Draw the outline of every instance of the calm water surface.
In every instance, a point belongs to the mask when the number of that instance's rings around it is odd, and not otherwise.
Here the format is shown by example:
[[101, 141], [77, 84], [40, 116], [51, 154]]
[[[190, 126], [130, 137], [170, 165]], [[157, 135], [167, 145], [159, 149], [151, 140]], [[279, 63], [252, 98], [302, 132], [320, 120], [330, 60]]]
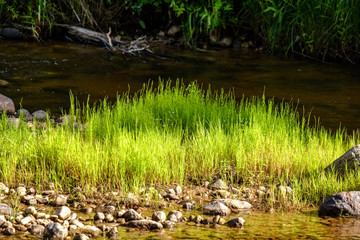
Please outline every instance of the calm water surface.
[[[114, 99], [117, 93], [121, 93], [129, 89], [133, 92], [138, 90], [151, 79], [157, 81], [158, 77], [175, 79], [180, 77], [187, 83], [195, 80], [207, 87], [209, 83], [213, 89], [233, 89], [237, 97], [246, 96], [261, 96], [265, 90], [266, 97], [273, 97], [277, 100], [293, 101], [320, 118], [323, 125], [335, 129], [341, 124], [351, 131], [360, 128], [360, 70], [354, 66], [337, 64], [323, 64], [306, 60], [297, 60], [271, 56], [244, 50], [225, 50], [201, 52], [168, 47], [153, 49], [157, 53], [169, 57], [163, 59], [155, 58], [130, 58], [111, 54], [104, 49], [61, 42], [52, 42], [45, 44], [0, 41], [0, 79], [8, 81], [7, 86], [0, 86], [0, 93], [8, 96], [13, 99], [17, 107], [21, 105], [31, 111], [48, 108], [53, 113], [59, 113], [61, 109], [69, 109], [69, 89], [81, 100], [85, 100], [89, 94], [92, 101], [105, 98]], [[173, 239], [179, 238], [186, 239], [333, 239], [360, 239], [360, 221], [351, 219], [321, 219], [316, 216], [316, 212], [304, 213], [269, 214], [255, 212], [249, 215], [243, 216], [247, 224], [243, 230], [230, 229], [223, 226], [218, 229], [181, 225], [170, 231], [151, 233], [144, 231], [130, 231], [120, 230], [120, 238]]]

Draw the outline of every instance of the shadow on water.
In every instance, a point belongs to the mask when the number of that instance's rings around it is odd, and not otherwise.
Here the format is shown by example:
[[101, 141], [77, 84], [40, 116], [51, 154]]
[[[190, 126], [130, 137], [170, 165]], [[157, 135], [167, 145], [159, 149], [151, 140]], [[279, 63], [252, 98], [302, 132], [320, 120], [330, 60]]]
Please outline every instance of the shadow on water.
[[340, 124], [350, 131], [355, 130], [360, 127], [360, 70], [354, 66], [338, 64], [323, 64], [306, 60], [292, 59], [284, 57], [277, 57], [245, 50], [234, 49], [200, 52], [164, 46], [153, 48], [154, 52], [170, 57], [166, 58], [125, 58], [121, 55], [111, 55], [106, 49], [61, 42], [52, 42], [40, 45], [36, 43], [12, 42], [1, 41], [0, 46], [0, 79], [10, 82], [5, 86], [0, 86], [0, 92], [12, 98], [18, 107], [21, 101], [22, 106], [32, 111], [39, 109], [49, 109], [53, 113], [59, 113], [60, 108], [67, 109], [69, 105], [69, 89], [83, 102], [90, 95], [92, 101], [102, 99], [106, 96], [111, 100], [115, 98], [117, 93], [121, 93], [130, 89], [135, 92], [151, 79], [156, 82], [159, 76], [165, 79], [170, 79], [182, 78], [186, 83], [195, 80], [207, 87], [209, 83], [213, 89], [233, 89], [237, 97], [246, 96], [261, 96], [265, 90], [266, 96], [295, 103], [299, 102], [299, 106], [303, 106], [314, 115], [320, 118], [323, 125], [337, 130]]

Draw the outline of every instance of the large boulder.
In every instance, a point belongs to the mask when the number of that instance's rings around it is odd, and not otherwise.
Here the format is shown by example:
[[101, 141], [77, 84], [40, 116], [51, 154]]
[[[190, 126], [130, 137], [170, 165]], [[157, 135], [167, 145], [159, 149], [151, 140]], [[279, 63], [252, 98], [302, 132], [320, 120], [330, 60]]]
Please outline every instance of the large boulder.
[[216, 201], [218, 201], [223, 204], [230, 208], [232, 212], [238, 212], [242, 210], [247, 210], [252, 208], [252, 205], [246, 201], [242, 201], [234, 199], [220, 199]]
[[342, 192], [334, 194], [326, 198], [319, 208], [318, 215], [321, 217], [329, 216], [333, 217], [346, 216], [359, 217], [360, 215], [360, 191], [351, 191], [349, 192]]
[[357, 170], [360, 164], [360, 144], [355, 146], [349, 150], [344, 154], [337, 159], [335, 161], [325, 168], [325, 172], [327, 173], [333, 171], [340, 174], [344, 174], [347, 171], [353, 170]]
[[13, 114], [15, 113], [15, 107], [14, 103], [10, 98], [5, 96], [5, 95], [0, 94], [0, 113], [5, 112], [12, 115]]

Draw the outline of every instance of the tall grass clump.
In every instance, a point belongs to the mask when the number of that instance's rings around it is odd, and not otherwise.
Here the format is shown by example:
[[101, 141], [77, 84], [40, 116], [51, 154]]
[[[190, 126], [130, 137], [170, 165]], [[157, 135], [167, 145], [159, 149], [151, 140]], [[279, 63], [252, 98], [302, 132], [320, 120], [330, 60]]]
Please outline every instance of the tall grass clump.
[[[11, 184], [19, 183], [34, 184], [40, 187], [48, 182], [54, 182], [59, 188], [102, 186], [107, 189], [118, 189], [128, 191], [151, 185], [155, 186], [173, 184], [201, 183], [216, 176], [238, 185], [255, 187], [267, 186], [289, 185], [295, 188], [290, 200], [294, 203], [312, 204], [337, 191], [354, 189], [358, 187], [358, 175], [339, 179], [333, 175], [325, 175], [323, 169], [352, 146], [360, 142], [359, 134], [351, 136], [340, 130], [333, 133], [317, 125], [310, 125], [308, 119], [299, 115], [293, 105], [289, 103], [275, 104], [272, 99], [260, 98], [243, 98], [237, 102], [231, 92], [204, 90], [196, 83], [186, 85], [181, 82], [160, 81], [157, 87], [149, 83], [133, 96], [126, 93], [118, 97], [114, 104], [104, 100], [93, 106], [86, 104], [77, 112], [77, 120], [84, 125], [81, 131], [72, 125], [52, 126], [49, 120], [46, 129], [30, 129], [23, 124], [18, 127], [12, 126], [4, 116], [0, 125], [1, 136], [0, 171], [1, 180]], [[71, 112], [75, 113], [74, 100]]]

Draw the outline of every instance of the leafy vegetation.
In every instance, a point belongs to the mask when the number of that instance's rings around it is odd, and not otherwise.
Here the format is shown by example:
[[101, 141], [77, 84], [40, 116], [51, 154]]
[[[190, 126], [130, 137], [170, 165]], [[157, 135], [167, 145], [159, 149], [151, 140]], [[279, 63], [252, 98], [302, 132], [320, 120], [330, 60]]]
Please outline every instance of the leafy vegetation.
[[[113, 105], [105, 100], [92, 107], [86, 104], [81, 107], [72, 100], [70, 115], [77, 114], [77, 120], [87, 128], [80, 129], [71, 124], [62, 127], [54, 126], [48, 120], [47, 128], [34, 130], [23, 124], [18, 127], [9, 124], [7, 118], [3, 117], [0, 126], [1, 135], [0, 140], [0, 180], [10, 184], [19, 183], [36, 184], [39, 190], [48, 182], [54, 182], [60, 188], [70, 188], [77, 185], [87, 189], [93, 186], [103, 186], [108, 189], [119, 189], [126, 191], [139, 189], [145, 186], [177, 183], [184, 184], [197, 184], [207, 180], [212, 181], [213, 176], [219, 176], [239, 187], [252, 187], [267, 186], [274, 192], [268, 199], [270, 204], [280, 200], [283, 205], [291, 202], [291, 206], [301, 206], [317, 203], [332, 193], [347, 190], [359, 189], [359, 174], [339, 179], [334, 175], [325, 175], [323, 169], [347, 150], [358, 143], [360, 139], [359, 134], [348, 135], [342, 130], [332, 133], [318, 125], [310, 126], [308, 118], [300, 117], [292, 105], [287, 103], [275, 104], [273, 100], [262, 98], [243, 99], [237, 103], [231, 93], [207, 91], [203, 90], [195, 83], [185, 85], [180, 82], [159, 82], [158, 88], [149, 84], [131, 98], [127, 93], [119, 97]], [[277, 185], [289, 185], [294, 189], [293, 194], [288, 196], [276, 195]]]

